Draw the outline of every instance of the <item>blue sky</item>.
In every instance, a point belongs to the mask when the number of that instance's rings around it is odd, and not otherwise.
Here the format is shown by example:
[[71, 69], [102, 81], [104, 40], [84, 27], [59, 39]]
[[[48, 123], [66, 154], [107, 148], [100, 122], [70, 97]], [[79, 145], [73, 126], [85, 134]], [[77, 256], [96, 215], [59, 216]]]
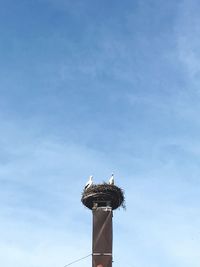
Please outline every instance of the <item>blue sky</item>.
[[[7, 267], [62, 267], [69, 262], [89, 254], [91, 250], [91, 241], [92, 217], [90, 211], [82, 206], [80, 200], [82, 189], [89, 175], [93, 174], [95, 181], [99, 183], [107, 179], [113, 171], [117, 184], [125, 190], [127, 210], [114, 211], [114, 267], [200, 267], [200, 235], [199, 224], [200, 184], [199, 180], [200, 166], [200, 38], [200, 3], [196, 0], [161, 1], [155, 0], [122, 1], [60, 0], [1, 0], [0, 5], [0, 178], [0, 252], [1, 265]], [[85, 267], [91, 265], [91, 257], [82, 261], [81, 266]], [[80, 266], [79, 262], [73, 266]]]

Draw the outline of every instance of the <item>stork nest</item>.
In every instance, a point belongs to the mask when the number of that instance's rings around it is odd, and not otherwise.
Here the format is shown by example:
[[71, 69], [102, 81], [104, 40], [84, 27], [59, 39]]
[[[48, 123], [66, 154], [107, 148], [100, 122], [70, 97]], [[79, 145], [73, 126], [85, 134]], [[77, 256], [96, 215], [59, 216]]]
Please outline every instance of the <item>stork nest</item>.
[[108, 183], [102, 183], [104, 184], [99, 184], [93, 185], [87, 189], [82, 192], [82, 196], [81, 200], [82, 202], [87, 208], [92, 209], [93, 209], [95, 204], [96, 206], [97, 207], [104, 207], [108, 205], [112, 207], [113, 210], [121, 207], [124, 209], [126, 208], [125, 203], [124, 191], [120, 188], [114, 185], [106, 184]]

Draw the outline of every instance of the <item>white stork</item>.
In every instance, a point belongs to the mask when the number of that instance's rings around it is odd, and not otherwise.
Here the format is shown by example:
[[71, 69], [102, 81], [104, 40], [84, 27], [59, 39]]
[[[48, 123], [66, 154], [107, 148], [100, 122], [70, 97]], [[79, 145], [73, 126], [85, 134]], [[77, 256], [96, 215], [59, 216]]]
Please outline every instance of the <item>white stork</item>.
[[90, 176], [88, 181], [85, 186], [85, 190], [92, 186], [93, 182], [93, 176]]
[[114, 174], [112, 174], [109, 180], [108, 184], [113, 185], [114, 185]]

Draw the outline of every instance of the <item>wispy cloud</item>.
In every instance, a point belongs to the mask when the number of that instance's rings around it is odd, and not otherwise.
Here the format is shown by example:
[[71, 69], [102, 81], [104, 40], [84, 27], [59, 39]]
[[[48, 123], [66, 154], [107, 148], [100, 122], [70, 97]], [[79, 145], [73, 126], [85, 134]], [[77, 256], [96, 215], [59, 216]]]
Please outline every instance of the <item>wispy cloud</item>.
[[198, 38], [200, 30], [199, 21], [199, 17], [198, 15], [200, 7], [198, 1], [193, 1], [188, 2], [183, 0], [180, 6], [180, 10], [179, 17], [176, 30], [177, 30], [177, 42], [178, 46], [179, 58], [185, 69], [185, 71], [188, 76], [189, 82], [188, 87], [193, 87], [196, 91], [199, 81], [199, 69], [200, 71], [199, 58], [200, 54], [199, 47], [199, 38]]

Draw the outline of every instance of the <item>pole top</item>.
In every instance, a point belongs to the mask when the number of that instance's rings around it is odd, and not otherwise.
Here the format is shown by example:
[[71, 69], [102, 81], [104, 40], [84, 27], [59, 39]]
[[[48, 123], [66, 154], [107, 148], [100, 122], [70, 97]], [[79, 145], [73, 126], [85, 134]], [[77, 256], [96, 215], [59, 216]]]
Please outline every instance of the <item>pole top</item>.
[[93, 185], [87, 189], [84, 189], [81, 200], [83, 204], [83, 205], [92, 210], [93, 210], [100, 207], [109, 207], [113, 209], [114, 210], [122, 206], [124, 209], [125, 207], [124, 201], [125, 202], [124, 194], [123, 190], [115, 185], [112, 185], [104, 183], [105, 184], [99, 184]]

